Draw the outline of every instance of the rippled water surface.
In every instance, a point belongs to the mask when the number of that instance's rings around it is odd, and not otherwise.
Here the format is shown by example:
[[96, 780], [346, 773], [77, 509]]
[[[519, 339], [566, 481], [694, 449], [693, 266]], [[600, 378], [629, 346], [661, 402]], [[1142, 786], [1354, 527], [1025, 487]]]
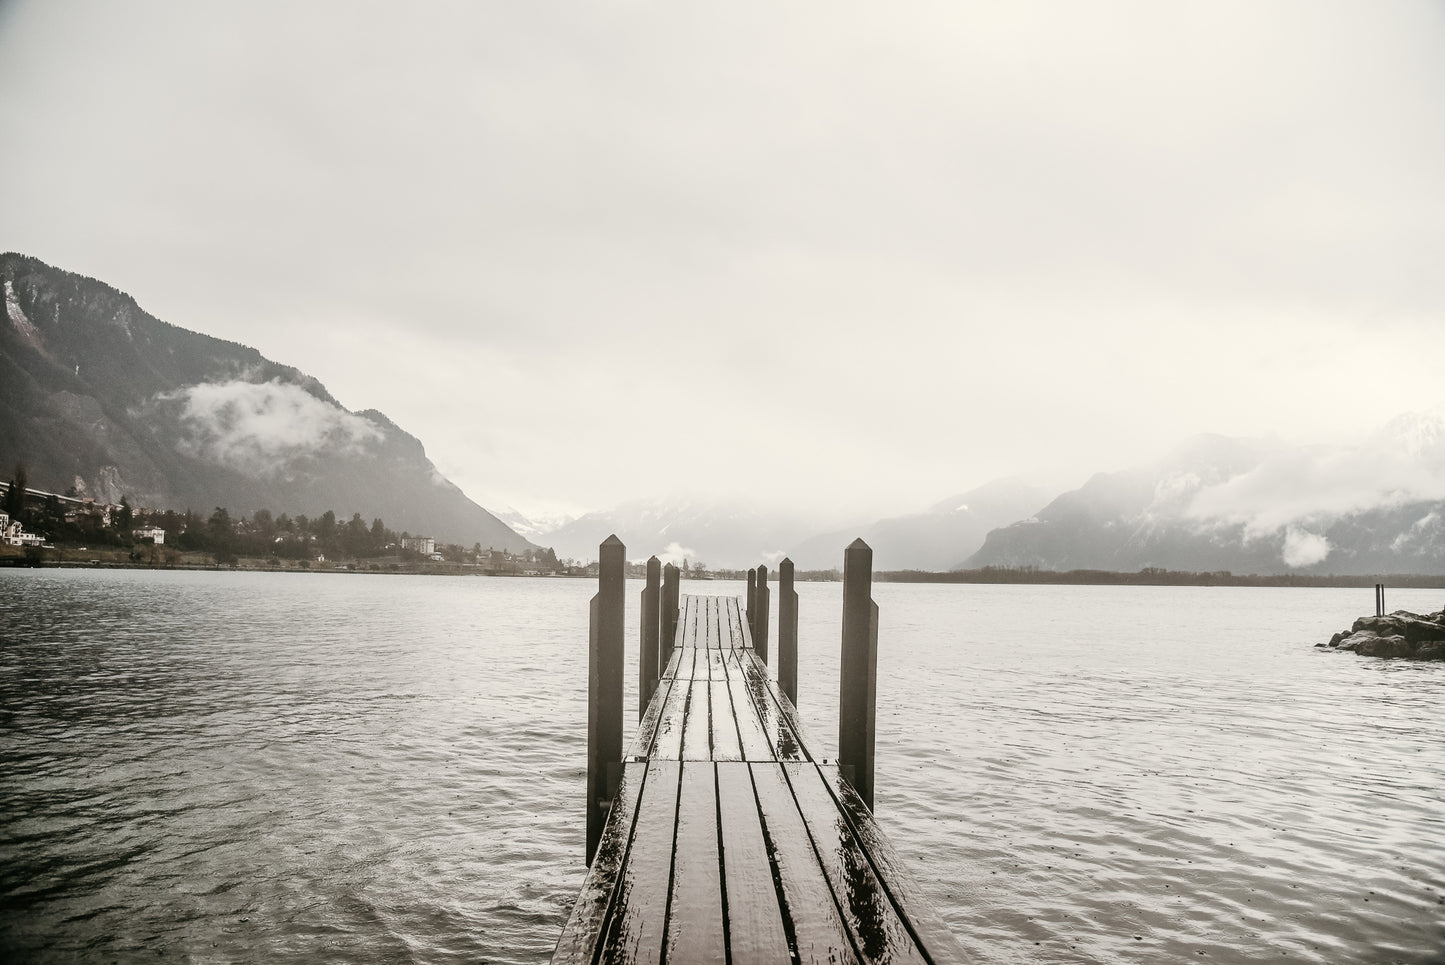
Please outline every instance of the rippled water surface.
[[[19, 961], [535, 962], [547, 959], [583, 875], [581, 790], [585, 736], [586, 602], [595, 587], [584, 581], [299, 574], [0, 571], [0, 958]], [[1369, 590], [931, 586], [877, 585], [881, 613], [877, 789], [878, 820], [978, 962], [1445, 962], [1445, 743], [1440, 730], [1445, 667], [1318, 652], [1311, 647], [1374, 606]], [[839, 586], [801, 585], [800, 706], [814, 745], [835, 749]], [[1438, 610], [1442, 591], [1390, 591], [1390, 607]], [[709, 583], [684, 589], [740, 594], [738, 584]], [[629, 649], [628, 706], [635, 706], [635, 653]]]

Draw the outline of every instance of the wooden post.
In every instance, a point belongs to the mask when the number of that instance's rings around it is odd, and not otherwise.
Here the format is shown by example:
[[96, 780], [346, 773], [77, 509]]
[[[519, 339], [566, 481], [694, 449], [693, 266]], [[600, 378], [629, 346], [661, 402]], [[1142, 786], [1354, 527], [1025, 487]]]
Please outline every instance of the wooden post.
[[798, 629], [798, 597], [794, 587], [794, 564], [786, 557], [780, 564], [779, 570], [778, 665], [778, 680], [781, 688], [796, 708], [797, 705], [797, 651]]
[[641, 618], [639, 664], [639, 720], [643, 716], [655, 690], [659, 676], [660, 634], [661, 562], [654, 554], [647, 562], [645, 587], [641, 593]]
[[661, 598], [661, 635], [658, 660], [659, 674], [665, 671], [674, 648], [679, 614], [680, 590], [680, 570], [670, 562], [663, 570], [663, 584]]
[[620, 778], [622, 747], [622, 686], [625, 594], [625, 545], [613, 534], [599, 546], [599, 590], [591, 602], [590, 627], [587, 784], [586, 817], [586, 861], [589, 866], [595, 855], [609, 808]]
[[768, 663], [769, 646], [770, 590], [767, 583], [768, 573], [765, 564], [757, 567], [756, 592], [757, 613], [753, 629], [755, 651], [764, 664]]
[[860, 537], [845, 550], [841, 662], [840, 673], [839, 762], [854, 788], [871, 811], [873, 806], [878, 608], [871, 598], [872, 549]]
[[756, 640], [756, 625], [754, 616], [756, 605], [756, 573], [755, 569], [749, 569], [747, 573], [746, 602], [746, 620], [751, 636]]

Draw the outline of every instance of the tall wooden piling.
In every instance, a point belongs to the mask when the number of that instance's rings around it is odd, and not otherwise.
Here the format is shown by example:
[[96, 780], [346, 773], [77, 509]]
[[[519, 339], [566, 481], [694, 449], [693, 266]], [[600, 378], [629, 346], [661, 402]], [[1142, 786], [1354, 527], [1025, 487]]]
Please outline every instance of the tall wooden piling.
[[794, 563], [786, 558], [781, 561], [779, 568], [778, 657], [777, 673], [779, 685], [796, 708], [797, 702], [797, 651], [798, 629], [798, 596], [794, 588]]
[[766, 565], [758, 565], [756, 572], [756, 605], [757, 611], [753, 626], [754, 648], [760, 659], [766, 664], [769, 656], [770, 590], [768, 583], [768, 573]]
[[1376, 615], [1381, 616], [1385, 615], [1384, 584], [1375, 584], [1376, 610]]
[[586, 806], [586, 861], [589, 866], [595, 855], [605, 821], [620, 775], [622, 751], [622, 694], [625, 592], [625, 546], [615, 534], [599, 545], [599, 591], [592, 599], [590, 618], [587, 793]]
[[750, 635], [755, 638], [757, 633], [755, 620], [756, 604], [756, 570], [751, 568], [747, 571], [746, 584], [746, 619]]
[[639, 662], [639, 721], [643, 716], [656, 688], [659, 675], [661, 596], [661, 562], [654, 554], [647, 562], [645, 587], [641, 593], [641, 612]]
[[871, 598], [872, 549], [860, 537], [845, 550], [844, 589], [840, 675], [839, 760], [856, 791], [871, 811], [873, 806], [878, 608]]
[[676, 640], [677, 626], [679, 618], [680, 588], [680, 570], [674, 565], [670, 563], [663, 568], [663, 581], [661, 597], [660, 634], [658, 665], [660, 671], [665, 671], [670, 659]]

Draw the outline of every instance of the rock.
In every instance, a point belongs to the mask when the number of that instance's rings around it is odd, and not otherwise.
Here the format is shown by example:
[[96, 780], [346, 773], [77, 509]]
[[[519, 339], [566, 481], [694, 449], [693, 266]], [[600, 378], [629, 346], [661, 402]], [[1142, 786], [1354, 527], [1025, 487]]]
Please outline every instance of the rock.
[[1402, 635], [1412, 644], [1430, 640], [1445, 640], [1445, 625], [1427, 617], [1405, 611], [1398, 611], [1385, 616], [1368, 616], [1357, 619], [1353, 624], [1352, 632], [1371, 631], [1381, 636]]
[[1395, 634], [1384, 636], [1364, 631], [1370, 635], [1357, 646], [1356, 652], [1362, 655], [1384, 657], [1407, 657], [1412, 655], [1413, 647], [1403, 635]]
[[1445, 661], [1445, 641], [1428, 641], [1419, 645], [1414, 654], [1415, 659], [1424, 660], [1440, 660]]
[[1422, 615], [1402, 610], [1383, 616], [1364, 616], [1354, 621], [1351, 630], [1335, 634], [1324, 647], [1370, 656], [1411, 658], [1425, 660], [1445, 660], [1445, 610]]

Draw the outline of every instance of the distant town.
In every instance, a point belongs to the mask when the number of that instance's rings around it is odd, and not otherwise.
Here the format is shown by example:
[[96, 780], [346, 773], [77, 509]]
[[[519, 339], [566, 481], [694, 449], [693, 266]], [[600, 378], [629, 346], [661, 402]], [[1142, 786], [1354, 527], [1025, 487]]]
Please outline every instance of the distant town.
[[98, 565], [153, 567], [211, 567], [388, 572], [463, 572], [502, 576], [595, 576], [595, 562], [558, 559], [550, 548], [517, 552], [474, 544], [470, 547], [443, 542], [430, 535], [394, 532], [378, 517], [367, 523], [358, 512], [343, 521], [331, 509], [315, 517], [258, 510], [248, 516], [233, 516], [227, 508], [217, 506], [210, 514], [130, 506], [126, 498], [116, 505], [74, 492], [56, 493], [28, 488], [22, 471], [8, 483], [0, 483], [0, 565]]

